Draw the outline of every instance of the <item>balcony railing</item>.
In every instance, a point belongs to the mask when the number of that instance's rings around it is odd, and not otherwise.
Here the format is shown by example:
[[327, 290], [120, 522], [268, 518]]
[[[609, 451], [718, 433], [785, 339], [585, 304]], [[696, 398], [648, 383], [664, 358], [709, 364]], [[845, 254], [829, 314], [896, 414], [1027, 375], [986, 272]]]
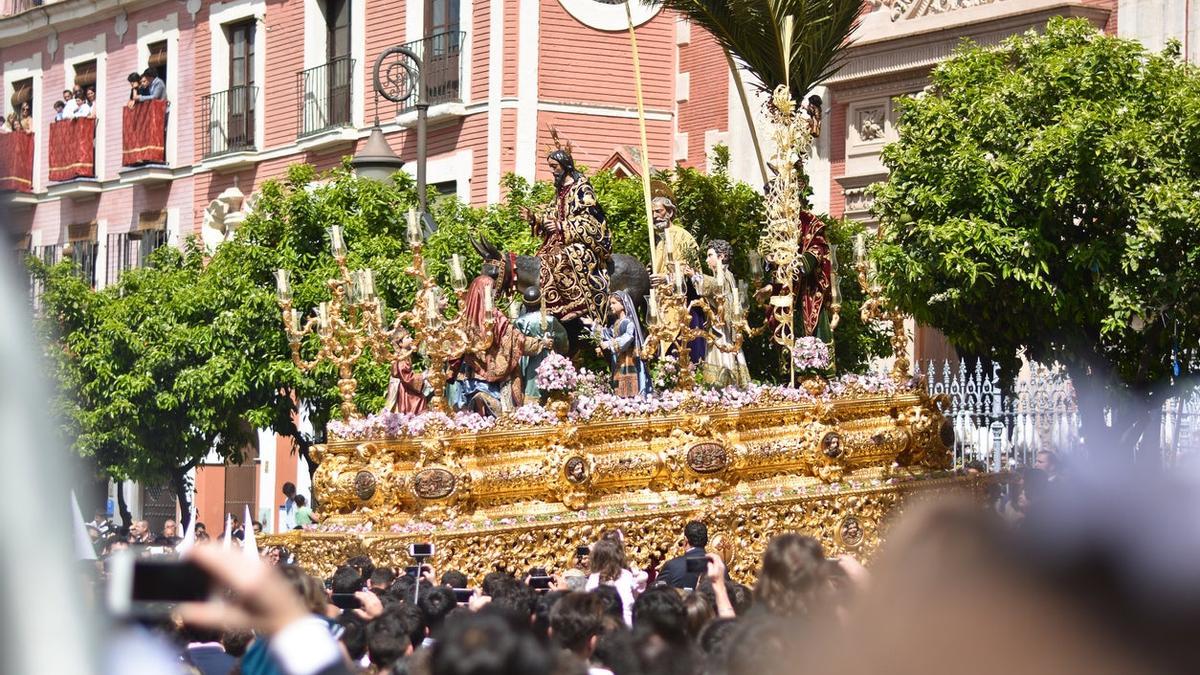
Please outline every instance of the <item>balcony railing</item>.
[[122, 166], [138, 166], [146, 164], [164, 164], [166, 160], [165, 148], [166, 142], [167, 104], [165, 100], [138, 101], [131, 107], [122, 108]]
[[[451, 31], [430, 36], [421, 40], [410, 42], [404, 45], [418, 55], [422, 60], [425, 71], [425, 83], [428, 102], [432, 104], [462, 101], [460, 87], [464, 63], [461, 57], [466, 35], [464, 31]], [[400, 113], [411, 109], [417, 104], [413, 98], [401, 105]]]
[[227, 153], [242, 151], [252, 151], [256, 149], [255, 129], [258, 86], [246, 85], [236, 87], [204, 97], [201, 103], [202, 119], [202, 155], [207, 158]]
[[130, 270], [145, 267], [151, 253], [167, 243], [167, 230], [162, 229], [137, 231], [108, 235], [107, 250], [107, 281], [111, 284], [117, 282], [122, 274]]
[[19, 131], [0, 135], [0, 192], [20, 192], [29, 193], [33, 191], [32, 172], [35, 138], [34, 134]]
[[349, 57], [339, 57], [319, 66], [298, 72], [298, 83], [301, 117], [299, 136], [303, 137], [331, 129], [351, 124], [352, 87], [355, 60]]

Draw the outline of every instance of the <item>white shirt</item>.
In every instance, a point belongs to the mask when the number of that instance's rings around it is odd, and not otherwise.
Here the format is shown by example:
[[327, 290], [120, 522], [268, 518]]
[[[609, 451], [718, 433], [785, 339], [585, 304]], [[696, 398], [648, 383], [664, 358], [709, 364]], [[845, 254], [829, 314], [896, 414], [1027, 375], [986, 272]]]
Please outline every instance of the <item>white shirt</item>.
[[[632, 627], [632, 610], [635, 598], [640, 591], [634, 575], [627, 569], [623, 569], [617, 580], [603, 583], [615, 587], [622, 601], [623, 609], [623, 619], [628, 626]], [[598, 573], [594, 573], [589, 576], [585, 587], [587, 591], [593, 590], [601, 584]]]
[[83, 118], [88, 117], [91, 112], [91, 105], [85, 101], [76, 107], [72, 116], [70, 117], [77, 118]]
[[289, 498], [279, 508], [279, 526], [281, 532], [294, 529], [296, 525], [295, 520], [295, 501]]
[[73, 117], [77, 108], [74, 97], [65, 101], [64, 102], [65, 106], [62, 114], [64, 119], [69, 119]]

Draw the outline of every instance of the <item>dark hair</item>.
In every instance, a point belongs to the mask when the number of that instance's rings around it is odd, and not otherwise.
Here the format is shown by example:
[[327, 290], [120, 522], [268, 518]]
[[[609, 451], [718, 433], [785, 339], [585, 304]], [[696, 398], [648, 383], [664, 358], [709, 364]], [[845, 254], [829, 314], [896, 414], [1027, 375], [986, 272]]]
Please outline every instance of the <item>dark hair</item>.
[[553, 590], [537, 595], [534, 602], [533, 620], [531, 628], [535, 637], [544, 645], [549, 643], [550, 613], [553, 607], [559, 600], [567, 595], [566, 591]]
[[457, 601], [452, 591], [442, 586], [438, 586], [422, 590], [419, 594], [417, 607], [421, 613], [424, 625], [428, 628], [430, 637], [436, 639], [440, 637], [446, 615], [457, 606]]
[[732, 259], [733, 250], [731, 245], [728, 241], [721, 239], [713, 239], [708, 242], [707, 248], [713, 250], [717, 257], [721, 260], [722, 264], [728, 267]]
[[512, 576], [504, 572], [499, 571], [495, 571], [485, 575], [481, 584], [481, 592], [485, 595], [490, 596], [494, 595], [498, 586], [507, 580], [511, 580]]
[[649, 630], [667, 642], [681, 645], [687, 641], [686, 618], [686, 610], [678, 591], [669, 587], [654, 587], [641, 594], [635, 601], [632, 611], [635, 628]]
[[826, 557], [821, 544], [814, 538], [793, 533], [774, 536], [767, 545], [754, 594], [756, 604], [763, 606], [770, 614], [781, 616], [802, 616], [809, 612], [821, 580], [821, 570]]
[[796, 641], [797, 627], [790, 621], [760, 616], [747, 621], [741, 621], [733, 635], [726, 638], [727, 672], [731, 675], [757, 675], [780, 672], [780, 663], [786, 663], [786, 647]]
[[708, 531], [706, 525], [700, 521], [693, 520], [687, 523], [684, 529], [684, 535], [690, 547], [703, 547], [707, 545], [708, 541]]
[[255, 637], [254, 633], [249, 630], [244, 630], [240, 631], [227, 631], [223, 633], [220, 640], [226, 653], [236, 658], [241, 658], [246, 652], [248, 647]]
[[697, 644], [707, 657], [719, 662], [725, 660], [729, 645], [729, 638], [736, 630], [738, 623], [736, 619], [728, 618], [717, 618], [708, 623], [700, 633]]
[[591, 638], [600, 634], [604, 612], [604, 604], [597, 596], [584, 592], [572, 592], [567, 594], [554, 605], [550, 612], [550, 624], [553, 641], [564, 649], [577, 652], [587, 647]]
[[142, 76], [148, 78], [152, 80], [156, 78], [158, 74], [155, 68], [151, 67], [148, 67], [143, 71]]
[[301, 568], [290, 565], [280, 566], [280, 572], [290, 583], [299, 596], [304, 599], [306, 607], [315, 614], [323, 614], [327, 603], [327, 597], [322, 583], [309, 575]]
[[968, 461], [965, 465], [965, 469], [978, 471], [980, 473], [987, 473], [987, 465], [981, 460], [975, 459]]
[[[52, 106], [56, 109], [65, 107], [65, 103], [61, 100], [57, 100]], [[101, 511], [97, 511], [98, 514]]]
[[617, 580], [625, 568], [625, 559], [622, 546], [618, 541], [608, 537], [603, 537], [593, 545], [590, 552], [589, 565], [591, 572], [598, 574], [600, 582], [609, 582]]
[[139, 74], [135, 72], [131, 72], [127, 77], [127, 81], [130, 83], [135, 83], [139, 82], [140, 78]]
[[716, 616], [716, 611], [710, 603], [708, 598], [698, 592], [692, 592], [683, 599], [685, 614], [685, 625], [689, 638], [694, 641], [698, 638], [701, 632]]
[[623, 620], [624, 614], [624, 608], [623, 601], [619, 593], [615, 587], [608, 585], [600, 584], [590, 592], [600, 598], [605, 607], [605, 612], [609, 615]]
[[397, 574], [390, 568], [385, 567], [375, 568], [369, 579], [369, 584], [372, 588], [379, 587], [386, 589], [395, 581]]
[[346, 565], [354, 567], [358, 569], [364, 582], [374, 573], [375, 565], [369, 556], [362, 555], [352, 557], [346, 561]]
[[523, 675], [549, 675], [553, 670], [554, 661], [546, 651], [542, 649], [528, 632], [512, 630], [500, 617], [482, 612], [468, 615], [447, 625], [442, 639], [438, 640], [432, 648], [430, 659], [431, 671], [440, 675], [502, 675], [519, 673]]
[[304, 495], [297, 494], [294, 499], [297, 506], [303, 507], [307, 505], [307, 500]]
[[614, 675], [637, 675], [641, 672], [634, 649], [633, 634], [619, 617], [614, 620], [610, 618], [605, 620], [606, 629], [599, 637], [592, 655], [592, 661], [612, 671]]
[[290, 497], [294, 497], [296, 492], [296, 486], [291, 482], [285, 482], [282, 487], [282, 492], [285, 496]]
[[363, 586], [363, 577], [360, 571], [356, 568], [349, 565], [343, 565], [336, 570], [333, 576], [332, 587], [332, 592], [338, 594], [354, 593], [361, 590]]
[[534, 609], [535, 594], [529, 586], [508, 576], [505, 581], [501, 582], [491, 595], [492, 599], [488, 606], [492, 611], [501, 612], [515, 625], [528, 628]]
[[443, 586], [447, 586], [451, 588], [467, 588], [468, 580], [465, 574], [457, 570], [448, 570], [441, 575], [440, 582]]
[[355, 663], [360, 662], [367, 650], [367, 622], [352, 612], [346, 612], [339, 616], [335, 621], [343, 628], [339, 639], [345, 647], [348, 655]]
[[406, 575], [399, 575], [384, 594], [383, 599], [386, 601], [404, 603], [411, 602], [413, 597], [413, 588], [416, 580]]
[[415, 648], [421, 644], [424, 636], [424, 627], [418, 610], [410, 605], [397, 605], [390, 608], [369, 623], [366, 630], [368, 652], [371, 663], [380, 669], [389, 667], [406, 654], [410, 647]]

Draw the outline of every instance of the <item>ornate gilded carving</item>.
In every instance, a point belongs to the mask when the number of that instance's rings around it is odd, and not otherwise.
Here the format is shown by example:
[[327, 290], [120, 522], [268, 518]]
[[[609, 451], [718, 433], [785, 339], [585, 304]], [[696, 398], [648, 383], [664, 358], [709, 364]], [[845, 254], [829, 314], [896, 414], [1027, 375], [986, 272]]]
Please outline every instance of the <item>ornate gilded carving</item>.
[[728, 465], [728, 454], [722, 444], [710, 442], [703, 442], [693, 445], [687, 452], [687, 465], [694, 472], [700, 474], [708, 474], [723, 471]]
[[642, 568], [677, 553], [680, 534], [688, 519], [704, 519], [714, 540], [723, 538], [737, 555], [727, 557], [734, 580], [752, 583], [768, 540], [776, 534], [793, 531], [817, 537], [831, 557], [851, 552], [861, 558], [871, 556], [882, 541], [885, 524], [915, 500], [930, 498], [952, 490], [980, 494], [991, 477], [945, 477], [919, 474], [915, 480], [844, 483], [842, 489], [821, 491], [787, 486], [787, 481], [778, 481], [778, 487], [758, 494], [738, 494], [680, 502], [636, 510], [616, 503], [563, 516], [529, 513], [521, 517], [456, 523], [439, 528], [416, 528], [402, 532], [375, 531], [335, 532], [291, 531], [261, 538], [264, 545], [285, 545], [296, 553], [300, 565], [320, 576], [327, 576], [352, 555], [368, 554], [377, 565], [403, 566], [411, 563], [406, 551], [409, 543], [433, 541], [438, 551], [432, 562], [439, 569], [460, 569], [478, 583], [486, 573], [498, 568], [520, 574], [535, 565], [558, 571], [574, 566], [574, 547], [592, 542], [607, 528], [622, 529], [631, 563]]
[[368, 471], [364, 470], [357, 473], [354, 482], [354, 490], [361, 501], [369, 501], [375, 494], [377, 485], [377, 481], [374, 475]]
[[416, 474], [413, 479], [412, 490], [413, 494], [420, 498], [431, 500], [444, 498], [448, 496], [454, 491], [456, 480], [454, 474], [444, 468], [427, 468]]

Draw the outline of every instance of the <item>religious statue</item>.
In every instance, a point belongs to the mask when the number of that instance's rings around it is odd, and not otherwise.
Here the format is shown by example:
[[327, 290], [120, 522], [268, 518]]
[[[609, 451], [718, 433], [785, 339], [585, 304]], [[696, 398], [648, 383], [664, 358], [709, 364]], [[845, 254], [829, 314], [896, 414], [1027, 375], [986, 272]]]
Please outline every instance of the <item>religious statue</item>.
[[[797, 245], [797, 269], [790, 292], [795, 304], [793, 314], [793, 335], [797, 337], [814, 336], [828, 343], [832, 341], [829, 306], [833, 273], [829, 245], [825, 232], [825, 222], [808, 211], [800, 212]], [[757, 289], [755, 296], [759, 302], [767, 302], [771, 296], [786, 296], [790, 291], [777, 282]], [[773, 314], [769, 314], [769, 322], [773, 326], [777, 319]]]
[[726, 240], [716, 239], [709, 242], [706, 248], [706, 262], [713, 276], [698, 274], [695, 279], [701, 294], [709, 303], [710, 308], [716, 318], [712, 327], [717, 342], [708, 350], [703, 370], [705, 379], [708, 383], [723, 386], [734, 384], [741, 386], [749, 385], [750, 379], [743, 351], [739, 349], [731, 350], [739, 330], [738, 325], [744, 318], [738, 283], [731, 270], [732, 246]]
[[535, 255], [540, 261], [539, 285], [544, 296], [547, 310], [564, 322], [588, 315], [596, 315], [601, 309], [609, 286], [608, 266], [612, 253], [612, 239], [603, 210], [588, 179], [576, 170], [568, 145], [550, 153], [547, 160], [555, 181], [556, 199], [547, 213], [538, 214], [522, 206], [521, 214], [530, 224], [534, 233], [543, 241]]
[[[520, 359], [526, 355], [538, 353], [549, 343], [549, 339], [528, 337], [516, 330], [504, 313], [494, 307], [495, 277], [484, 272], [474, 279], [466, 292], [463, 313], [467, 318], [467, 334], [476, 344], [451, 366], [455, 383], [450, 395], [454, 409], [469, 409], [482, 415], [499, 416], [522, 405], [525, 401], [520, 375]], [[489, 315], [493, 323], [489, 332], [486, 325]]]
[[[550, 349], [564, 355], [569, 347], [568, 335], [562, 324], [544, 309], [542, 296], [537, 286], [526, 289], [523, 295], [524, 311], [515, 321], [516, 329], [529, 338], [550, 338]], [[535, 401], [540, 400], [541, 392], [537, 383], [537, 369], [549, 353], [547, 348], [535, 353], [522, 356], [520, 360], [520, 376], [524, 383], [524, 395], [526, 400]]]
[[[699, 248], [694, 237], [684, 228], [675, 224], [676, 206], [669, 196], [657, 196], [652, 201], [652, 214], [657, 234], [650, 281], [652, 286], [661, 286], [668, 283], [673, 284], [678, 292], [684, 294], [689, 305], [700, 297], [692, 278], [693, 274], [700, 269]], [[705, 360], [707, 346], [703, 337], [698, 337], [688, 343], [689, 359], [693, 365]], [[695, 330], [705, 327], [705, 315], [699, 307], [689, 307], [689, 326]]]
[[[413, 372], [410, 357], [406, 356], [393, 362], [389, 382], [384, 409], [385, 412], [420, 414], [426, 410], [425, 381], [423, 374]], [[395, 339], [399, 347], [398, 352], [404, 354], [412, 354], [413, 339], [410, 333], [401, 327]]]
[[652, 387], [648, 369], [640, 351], [645, 342], [645, 335], [640, 324], [632, 299], [626, 291], [617, 291], [609, 296], [607, 315], [611, 325], [597, 329], [590, 317], [582, 320], [591, 327], [598, 337], [601, 350], [608, 353], [611, 371], [611, 383], [614, 394], [627, 398], [652, 394]]

